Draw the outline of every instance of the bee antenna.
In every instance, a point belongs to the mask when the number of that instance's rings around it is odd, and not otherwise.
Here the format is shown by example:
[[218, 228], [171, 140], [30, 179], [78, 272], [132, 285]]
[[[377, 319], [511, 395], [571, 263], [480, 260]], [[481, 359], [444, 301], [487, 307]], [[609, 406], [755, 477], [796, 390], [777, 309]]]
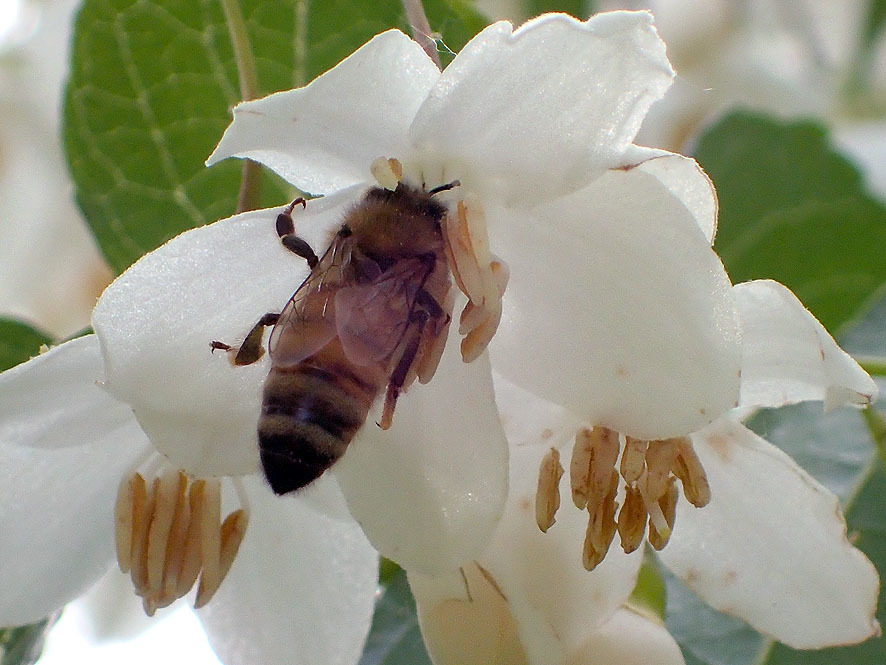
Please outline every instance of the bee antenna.
[[434, 188], [429, 191], [429, 195], [434, 195], [446, 191], [450, 190], [461, 185], [460, 180], [455, 180], [451, 182]]

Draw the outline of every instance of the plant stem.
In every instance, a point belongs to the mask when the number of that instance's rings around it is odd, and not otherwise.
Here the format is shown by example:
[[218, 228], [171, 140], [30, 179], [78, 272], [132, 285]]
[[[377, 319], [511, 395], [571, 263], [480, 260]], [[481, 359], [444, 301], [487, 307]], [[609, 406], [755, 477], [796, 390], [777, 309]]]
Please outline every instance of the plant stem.
[[435, 41], [431, 36], [431, 28], [424, 10], [421, 0], [402, 0], [403, 5], [413, 38], [424, 50], [435, 63], [438, 68], [442, 68]]
[[[258, 82], [256, 66], [246, 25], [238, 0], [220, 0], [225, 16], [237, 66], [241, 97], [245, 101], [258, 97]], [[261, 189], [261, 169], [260, 165], [246, 158], [243, 163], [240, 190], [238, 196], [236, 213], [259, 208]]]

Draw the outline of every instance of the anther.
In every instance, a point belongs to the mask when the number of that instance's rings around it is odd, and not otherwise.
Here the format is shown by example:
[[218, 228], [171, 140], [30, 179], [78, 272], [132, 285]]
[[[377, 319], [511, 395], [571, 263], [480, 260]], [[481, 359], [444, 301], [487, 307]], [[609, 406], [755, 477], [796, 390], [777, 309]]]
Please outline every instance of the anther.
[[479, 202], [472, 202], [470, 206], [463, 200], [459, 200], [454, 211], [443, 219], [444, 252], [457, 287], [470, 299], [460, 319], [459, 333], [465, 336], [461, 343], [461, 351], [464, 362], [470, 362], [478, 357], [490, 342], [498, 327], [502, 312], [501, 301], [506, 288], [509, 274], [506, 265], [490, 252], [484, 214]]
[[192, 484], [182, 471], [169, 471], [154, 479], [149, 489], [140, 473], [134, 473], [121, 483], [115, 508], [115, 522], [118, 563], [124, 572], [129, 572], [137, 594], [142, 597], [146, 613], [151, 615], [159, 608], [167, 606], [190, 591], [199, 576], [201, 580], [197, 596], [197, 607], [204, 605], [218, 589], [233, 562], [246, 529], [247, 517], [243, 510], [234, 511], [220, 524], [221, 495], [219, 480], [195, 480]]
[[397, 159], [391, 158], [379, 157], [370, 165], [370, 172], [381, 187], [393, 191], [396, 189], [402, 179], [403, 173], [402, 165]]
[[647, 513], [641, 491], [635, 487], [629, 486], [625, 488], [625, 502], [618, 515], [618, 531], [623, 551], [628, 554], [636, 550], [642, 542], [645, 534]]
[[560, 461], [559, 451], [552, 447], [542, 460], [539, 471], [535, 508], [537, 525], [542, 532], [546, 532], [555, 522], [555, 515], [560, 505], [559, 483], [564, 471]]
[[672, 477], [664, 493], [658, 500], [656, 504], [657, 510], [655, 514], [656, 517], [654, 521], [652, 512], [650, 512], [649, 531], [648, 541], [657, 550], [661, 550], [668, 542], [674, 526], [677, 502], [679, 495], [676, 485], [676, 478]]
[[582, 552], [582, 562], [586, 570], [592, 570], [604, 559], [613, 540], [617, 528], [615, 517], [618, 505], [615, 499], [618, 487], [618, 473], [610, 469], [608, 491], [597, 501], [588, 504], [589, 520]]
[[626, 441], [620, 464], [620, 472], [626, 483], [634, 483], [640, 478], [646, 467], [645, 459], [648, 446], [648, 442], [630, 437], [626, 437]]
[[595, 427], [592, 429], [582, 428], [576, 435], [570, 466], [570, 481], [573, 501], [576, 507], [582, 509], [591, 504], [604, 498], [609, 490], [611, 473], [618, 458], [619, 448], [619, 440], [618, 433], [605, 427]]
[[710, 486], [703, 467], [694, 450], [688, 438], [678, 439], [677, 448], [677, 455], [673, 470], [674, 474], [681, 480], [685, 496], [690, 503], [699, 508], [706, 506], [711, 498]]

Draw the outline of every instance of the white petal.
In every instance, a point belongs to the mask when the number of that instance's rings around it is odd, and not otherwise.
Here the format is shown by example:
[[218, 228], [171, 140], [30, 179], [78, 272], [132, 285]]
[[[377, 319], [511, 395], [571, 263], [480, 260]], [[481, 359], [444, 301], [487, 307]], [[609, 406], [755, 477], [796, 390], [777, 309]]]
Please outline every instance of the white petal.
[[477, 556], [486, 544], [500, 516], [507, 492], [508, 452], [495, 404], [488, 358], [485, 354], [470, 364], [462, 363], [454, 326], [440, 365], [429, 385], [415, 385], [398, 402], [391, 429], [383, 432], [371, 416], [334, 469], [351, 511], [379, 552], [409, 570], [430, 573], [456, 569], [462, 561]]
[[528, 659], [507, 599], [488, 572], [473, 563], [467, 563], [459, 573], [452, 573], [442, 578], [426, 578], [413, 572], [409, 574], [410, 585], [416, 600], [417, 613], [425, 645], [434, 665], [486, 665], [493, 663], [512, 665], [542, 665]]
[[[431, 578], [410, 572], [410, 581], [422, 614], [422, 627], [427, 637], [429, 630], [454, 653], [469, 652], [468, 645], [488, 650], [514, 648], [513, 641], [499, 644], [499, 637], [513, 622], [514, 638], [533, 665], [557, 664], [576, 649], [626, 601], [634, 586], [643, 555], [638, 551], [627, 557], [614, 542], [605, 560], [592, 572], [585, 571], [581, 562], [582, 545], [587, 525], [587, 513], [576, 509], [571, 503], [568, 476], [561, 479], [561, 505], [554, 525], [544, 534], [536, 526], [534, 510], [536, 483], [540, 459], [552, 446], [561, 449], [561, 462], [567, 467], [575, 432], [580, 422], [559, 407], [540, 399], [496, 376], [496, 394], [511, 449], [510, 487], [506, 508], [492, 540], [477, 560], [485, 580], [495, 585], [488, 589], [471, 571], [471, 563], [464, 568], [472, 600], [468, 602], [462, 576]], [[476, 630], [458, 632], [458, 622], [466, 617], [474, 617], [469, 622]]]
[[639, 438], [655, 439], [682, 435], [700, 428], [737, 403], [740, 349], [730, 284], [718, 257], [686, 207], [654, 176], [639, 169], [610, 171], [579, 193], [531, 208], [486, 209], [491, 247], [510, 266], [511, 279], [505, 294], [503, 320], [490, 348], [495, 369], [514, 382], [585, 417], [590, 424], [602, 424]]
[[29, 361], [0, 374], [0, 443], [55, 448], [89, 443], [98, 434], [109, 431], [133, 419], [129, 406], [114, 399], [97, 384], [103, 376], [103, 363], [98, 340], [95, 335], [87, 335], [55, 347]]
[[686, 206], [707, 238], [712, 244], [716, 232], [717, 224], [718, 204], [717, 195], [713, 183], [695, 160], [689, 157], [663, 150], [631, 145], [622, 157], [622, 168], [637, 168], [656, 177], [674, 196]]
[[[52, 449], [0, 444], [0, 466], [4, 476], [0, 486], [0, 588], [0, 625], [15, 625], [37, 621], [77, 597], [105, 573], [115, 560], [113, 510], [117, 489], [122, 475], [146, 455], [150, 446], [132, 417], [127, 422], [113, 427], [102, 424], [79, 445], [68, 445]], [[96, 419], [101, 423], [101, 410], [95, 410]]]
[[368, 180], [370, 163], [377, 158], [402, 156], [407, 148], [406, 131], [417, 109], [439, 76], [439, 70], [418, 44], [399, 31], [391, 30], [377, 36], [336, 66], [303, 88], [277, 93], [263, 99], [241, 103], [234, 110], [234, 120], [207, 163], [211, 165], [228, 156], [246, 157], [261, 162], [304, 191], [315, 193], [328, 193]]
[[[210, 353], [211, 340], [238, 344], [264, 313], [280, 311], [309, 271], [304, 260], [283, 248], [274, 228], [278, 209], [249, 212], [183, 234], [136, 262], [105, 291], [93, 314], [93, 326], [101, 341], [106, 361], [107, 387], [118, 399], [128, 402], [156, 447], [176, 465], [196, 475], [238, 475], [259, 469], [256, 429], [261, 402], [261, 385], [268, 371], [267, 356], [253, 366], [233, 367], [223, 352]], [[352, 203], [358, 192], [348, 190], [337, 195], [309, 202], [306, 209], [294, 212], [299, 233], [321, 254], [328, 240], [327, 231], [340, 220], [345, 208]]]
[[[303, 503], [298, 496], [275, 497], [260, 476], [243, 479], [252, 510], [246, 534], [234, 564], [215, 597], [199, 613], [214, 649], [226, 665], [315, 665], [354, 665], [359, 659], [372, 616], [377, 584], [378, 557], [355, 522], [330, 518]], [[341, 500], [333, 483], [311, 489], [315, 494], [329, 492], [328, 501], [337, 505]]]
[[529, 201], [575, 189], [615, 162], [631, 142], [650, 105], [664, 94], [673, 76], [662, 41], [657, 36], [649, 13], [617, 12], [597, 15], [584, 23], [562, 14], [546, 14], [513, 32], [510, 23], [500, 22], [488, 27], [468, 43], [448, 67], [418, 113], [409, 133], [419, 154], [463, 167], [457, 176], [474, 187], [502, 191], [506, 197]]
[[742, 365], [741, 404], [745, 406], [765, 406], [774, 407], [806, 400], [823, 400], [827, 410], [845, 404], [869, 404], [879, 393], [873, 381], [855, 361], [840, 348], [824, 328], [787, 287], [770, 280], [761, 280], [739, 284], [734, 287], [735, 301], [741, 318], [743, 355]]
[[[588, 520], [587, 512], [578, 510], [571, 502], [568, 471], [560, 481], [561, 505], [554, 525], [544, 534], [535, 523], [534, 505], [539, 464], [547, 446], [521, 446], [511, 451], [511, 488], [505, 513], [482, 562], [499, 584], [519, 625], [521, 638], [532, 663], [559, 662], [554, 655], [572, 652], [598, 626], [626, 601], [634, 586], [642, 558], [642, 549], [625, 556], [615, 538], [605, 559], [595, 570], [588, 572], [582, 566], [582, 547]], [[571, 453], [571, 441], [561, 449], [561, 462], [567, 468]]]
[[870, 561], [847, 541], [845, 523], [835, 496], [802, 470], [787, 455], [740, 425], [724, 418], [693, 438], [695, 448], [708, 476], [713, 498], [707, 507], [698, 510], [681, 500], [671, 541], [659, 554], [664, 563], [715, 609], [743, 618], [753, 627], [795, 648], [810, 649], [858, 642], [878, 633], [874, 615], [879, 587], [877, 573]]
[[567, 665], [684, 665], [685, 662], [679, 646], [664, 626], [629, 609], [621, 609], [596, 631], [591, 634], [585, 642], [567, 661]]

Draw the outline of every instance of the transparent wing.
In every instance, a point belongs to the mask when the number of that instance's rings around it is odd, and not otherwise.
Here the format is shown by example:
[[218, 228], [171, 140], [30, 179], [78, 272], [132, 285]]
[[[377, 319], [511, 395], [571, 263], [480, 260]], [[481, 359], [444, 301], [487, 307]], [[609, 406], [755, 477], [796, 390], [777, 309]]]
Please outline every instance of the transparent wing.
[[352, 280], [351, 251], [351, 242], [348, 237], [337, 235], [309, 275], [287, 303], [274, 327], [269, 340], [269, 352], [277, 366], [289, 366], [294, 365], [317, 352], [336, 335], [335, 308], [335, 295], [342, 285]]
[[429, 270], [427, 262], [417, 258], [399, 260], [387, 270], [371, 280], [350, 284], [339, 289], [334, 302], [336, 330], [344, 351], [349, 360], [358, 365], [366, 365], [374, 363], [387, 363], [400, 343], [409, 325], [417, 294], [427, 277]]

